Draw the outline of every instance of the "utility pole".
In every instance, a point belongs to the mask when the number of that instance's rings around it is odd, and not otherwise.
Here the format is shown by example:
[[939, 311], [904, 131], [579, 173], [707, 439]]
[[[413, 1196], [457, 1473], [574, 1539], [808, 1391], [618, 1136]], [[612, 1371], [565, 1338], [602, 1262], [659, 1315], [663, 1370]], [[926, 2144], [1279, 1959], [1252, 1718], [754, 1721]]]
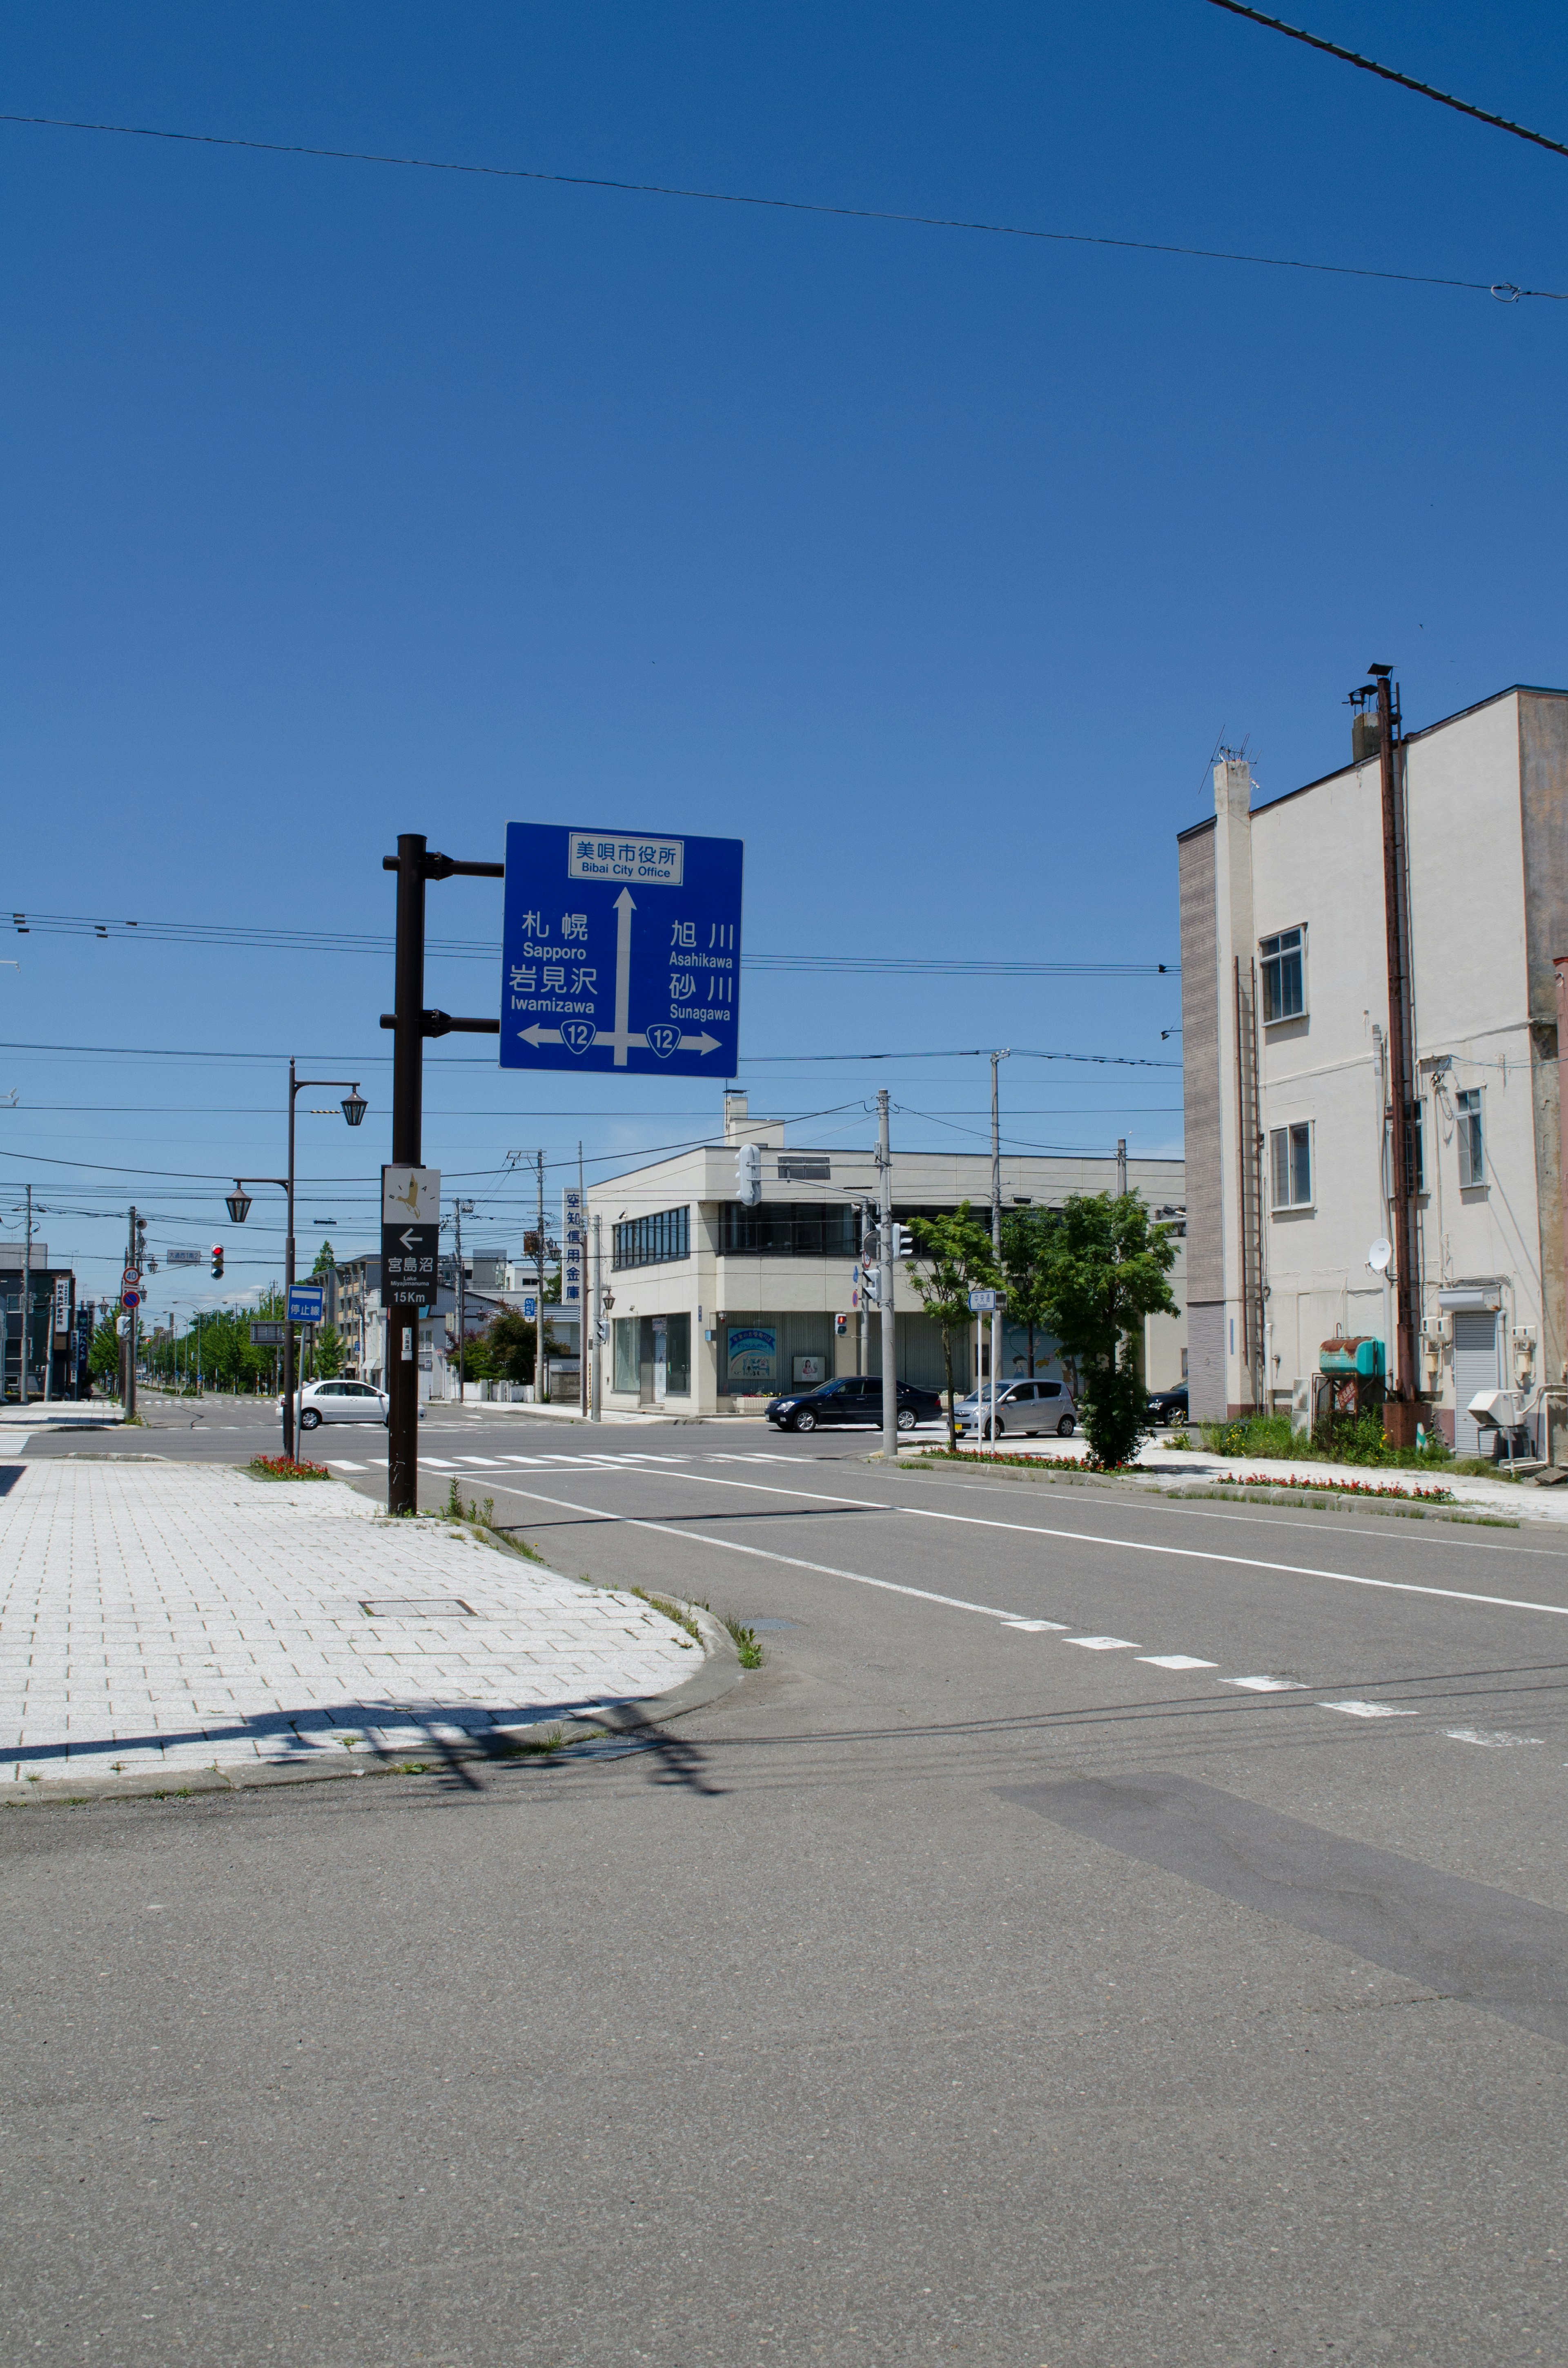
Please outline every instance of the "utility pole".
[[541, 1148], [536, 1155], [538, 1226], [537, 1244], [536, 1355], [536, 1398], [542, 1403], [549, 1403], [547, 1370], [545, 1357], [545, 1223], [544, 1201], [544, 1154]]
[[461, 1217], [466, 1204], [460, 1199], [454, 1198], [453, 1205], [455, 1247], [459, 1382], [459, 1404], [463, 1402], [465, 1381], [464, 1349], [466, 1338], [465, 1326], [466, 1301], [465, 1294], [465, 1277], [461, 1238]]
[[1409, 1130], [1413, 1115], [1411, 1082], [1415, 1065], [1414, 1023], [1411, 995], [1404, 806], [1395, 742], [1402, 717], [1394, 700], [1390, 666], [1369, 667], [1376, 686], [1383, 847], [1385, 927], [1389, 1015], [1388, 1054], [1393, 1234], [1396, 1269], [1395, 1320], [1398, 1345], [1395, 1396], [1409, 1403], [1418, 1395], [1415, 1345], [1419, 1247], [1416, 1208], [1412, 1189]]
[[[602, 1421], [602, 1382], [600, 1326], [602, 1322], [601, 1249], [601, 1216], [597, 1211], [593, 1215], [592, 1284], [592, 1383], [588, 1417], [595, 1422]], [[585, 1338], [585, 1349], [589, 1346]]]
[[26, 1188], [26, 1212], [25, 1221], [19, 1379], [19, 1403], [25, 1407], [28, 1402], [28, 1334], [31, 1308], [31, 1233], [32, 1229], [31, 1188], [29, 1183]]
[[[587, 1313], [585, 1294], [579, 1298], [579, 1368], [580, 1416], [586, 1417], [589, 1411], [589, 1374], [587, 1352]], [[583, 1144], [580, 1139], [578, 1148], [579, 1178], [577, 1210], [577, 1226], [581, 1236], [585, 1211], [585, 1197]], [[579, 1239], [578, 1272], [581, 1278], [585, 1261], [583, 1255], [586, 1244]]]
[[1125, 1198], [1128, 1190], [1128, 1161], [1126, 1138], [1118, 1140], [1117, 1152], [1117, 1195], [1119, 1199]]
[[[129, 1312], [130, 1317], [127, 1339], [127, 1383], [124, 1402], [127, 1421], [136, 1417], [136, 1369], [139, 1308], [134, 1306]], [[132, 1203], [130, 1212], [129, 1246], [127, 1263], [131, 1269], [139, 1269], [138, 1249], [138, 1224], [136, 1209]]]
[[881, 1326], [883, 1457], [889, 1464], [896, 1463], [898, 1452], [898, 1409], [896, 1360], [896, 1320], [893, 1301], [894, 1279], [889, 1089], [883, 1088], [878, 1092], [879, 1135], [877, 1159], [879, 1173], [879, 1287]]
[[[992, 1108], [991, 1229], [994, 1261], [1000, 1275], [1002, 1261], [1000, 1139], [999, 1125], [999, 1060], [1011, 1056], [1009, 1049], [991, 1053]], [[992, 1429], [994, 1433], [1002, 1312], [994, 1306], [991, 1320], [990, 1377]]]

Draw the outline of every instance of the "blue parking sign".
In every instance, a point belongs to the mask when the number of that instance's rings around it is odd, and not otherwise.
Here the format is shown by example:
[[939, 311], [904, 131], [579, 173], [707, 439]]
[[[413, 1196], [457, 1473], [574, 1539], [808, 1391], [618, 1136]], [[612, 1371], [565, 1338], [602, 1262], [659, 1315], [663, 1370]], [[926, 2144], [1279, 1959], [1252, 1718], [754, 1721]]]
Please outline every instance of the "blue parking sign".
[[743, 841], [668, 834], [511, 824], [506, 828], [500, 1064], [510, 1068], [733, 1076], [737, 1073]]

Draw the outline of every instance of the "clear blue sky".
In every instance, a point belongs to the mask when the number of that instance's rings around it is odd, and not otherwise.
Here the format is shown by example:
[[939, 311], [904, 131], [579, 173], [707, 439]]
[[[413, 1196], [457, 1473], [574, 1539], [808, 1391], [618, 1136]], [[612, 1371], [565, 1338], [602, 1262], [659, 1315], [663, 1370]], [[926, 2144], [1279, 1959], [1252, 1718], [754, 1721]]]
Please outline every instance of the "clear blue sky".
[[[1247, 739], [1267, 794], [1331, 768], [1348, 746], [1344, 694], [1371, 658], [1396, 662], [1413, 724], [1521, 680], [1562, 683], [1565, 305], [1232, 264], [0, 125], [6, 319], [6, 909], [382, 931], [392, 914], [380, 860], [402, 827], [462, 856], [497, 856], [508, 818], [740, 833], [748, 846], [747, 943], [755, 951], [1157, 960], [1176, 956], [1174, 832], [1205, 810], [1214, 742]], [[1568, 286], [1568, 165], [1191, 0], [989, 8], [446, 6], [87, 6], [12, 16], [3, 102], [13, 110], [661, 181], [1549, 288]], [[119, 1260], [103, 1201], [151, 1207], [153, 1246], [224, 1239], [241, 1289], [277, 1261], [278, 1232], [227, 1227], [221, 1178], [281, 1167], [282, 1055], [362, 1078], [374, 1108], [361, 1133], [304, 1120], [301, 1235], [363, 1247], [387, 1132], [389, 965], [369, 958], [112, 945], [34, 932], [0, 975], [4, 1039], [274, 1055], [204, 1064], [0, 1052], [0, 1194], [32, 1178], [51, 1212], [39, 1232], [101, 1289]], [[855, 1107], [799, 1134], [862, 1142], [867, 1092], [892, 1085], [902, 1141], [980, 1143], [984, 1064], [790, 1065], [763, 1056], [1009, 1043], [1169, 1060], [1176, 985], [751, 974], [742, 1020], [755, 1108]], [[472, 1179], [478, 1238], [520, 1246], [521, 1195], [494, 1176], [507, 1149], [630, 1153], [710, 1130], [718, 1094], [683, 1085], [505, 1082], [473, 1044], [430, 1058], [426, 1156]], [[1312, 28], [1561, 136], [1568, 134], [1568, 63], [1558, 11], [1292, 0]], [[1179, 1072], [1010, 1064], [1008, 1138], [1024, 1144], [1180, 1150]], [[432, 890], [433, 935], [495, 936], [499, 891], [473, 882]], [[433, 963], [432, 1001], [492, 1008], [492, 971]]]

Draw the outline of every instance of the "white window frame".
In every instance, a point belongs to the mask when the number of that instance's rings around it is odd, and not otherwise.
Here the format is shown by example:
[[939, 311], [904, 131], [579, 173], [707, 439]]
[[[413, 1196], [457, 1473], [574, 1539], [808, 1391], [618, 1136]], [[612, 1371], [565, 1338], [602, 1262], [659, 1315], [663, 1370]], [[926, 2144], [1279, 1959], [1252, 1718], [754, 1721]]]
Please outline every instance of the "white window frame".
[[[1307, 1018], [1309, 1009], [1307, 964], [1308, 929], [1304, 923], [1281, 929], [1259, 939], [1259, 965], [1263, 987], [1264, 1027], [1267, 1028]], [[1276, 965], [1280, 973], [1292, 953], [1299, 959], [1301, 996], [1299, 1009], [1269, 1012], [1269, 973]], [[1294, 945], [1286, 945], [1287, 939], [1295, 939]]]
[[1487, 1180], [1484, 1087], [1478, 1087], [1455, 1091], [1456, 1136], [1460, 1190], [1484, 1190]]
[[[1315, 1121], [1290, 1121], [1269, 1130], [1269, 1174], [1271, 1215], [1310, 1210], [1315, 1206]], [[1297, 1195], [1297, 1188], [1301, 1180], [1299, 1155], [1304, 1149], [1306, 1166], [1305, 1194]], [[1283, 1173], [1287, 1194], [1283, 1198], [1278, 1190]]]

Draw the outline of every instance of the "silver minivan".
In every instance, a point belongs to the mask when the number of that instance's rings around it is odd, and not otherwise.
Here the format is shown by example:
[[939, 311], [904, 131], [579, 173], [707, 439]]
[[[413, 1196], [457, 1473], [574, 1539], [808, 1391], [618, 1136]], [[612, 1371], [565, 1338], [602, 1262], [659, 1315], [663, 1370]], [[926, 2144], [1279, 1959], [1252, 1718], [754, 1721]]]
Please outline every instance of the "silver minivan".
[[1004, 1436], [1010, 1431], [1022, 1434], [1051, 1433], [1063, 1438], [1073, 1435], [1078, 1422], [1075, 1406], [1064, 1382], [1050, 1380], [1017, 1380], [999, 1385], [993, 1429], [990, 1385], [985, 1384], [959, 1402], [955, 1409], [956, 1428], [960, 1435], [972, 1434], [984, 1438]]

